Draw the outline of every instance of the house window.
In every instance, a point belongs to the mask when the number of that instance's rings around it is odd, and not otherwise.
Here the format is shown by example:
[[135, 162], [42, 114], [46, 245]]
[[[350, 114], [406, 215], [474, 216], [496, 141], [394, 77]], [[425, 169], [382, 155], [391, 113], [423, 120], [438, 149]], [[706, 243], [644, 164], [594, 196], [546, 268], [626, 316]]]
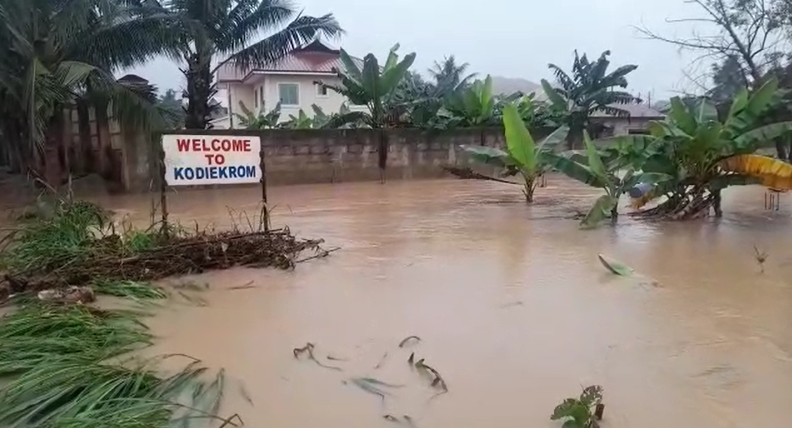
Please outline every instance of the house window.
[[628, 135], [650, 135], [650, 131], [645, 129], [628, 129]]
[[263, 108], [265, 103], [264, 90], [264, 86], [260, 86], [258, 89], [260, 103]]
[[256, 108], [256, 110], [259, 106], [259, 92], [254, 90], [254, 108]]
[[327, 97], [328, 95], [328, 89], [324, 85], [318, 84], [316, 86], [317, 92], [317, 96], [320, 97]]
[[292, 83], [278, 83], [279, 97], [282, 106], [299, 106], [299, 85]]

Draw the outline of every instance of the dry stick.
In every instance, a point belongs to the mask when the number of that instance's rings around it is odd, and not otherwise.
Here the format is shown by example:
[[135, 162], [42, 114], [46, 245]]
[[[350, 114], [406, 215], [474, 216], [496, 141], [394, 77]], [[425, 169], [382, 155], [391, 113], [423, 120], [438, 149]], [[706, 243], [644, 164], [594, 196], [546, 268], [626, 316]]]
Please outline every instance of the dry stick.
[[317, 359], [315, 357], [313, 353], [314, 345], [309, 342], [302, 348], [294, 348], [293, 353], [295, 358], [299, 358], [299, 355], [305, 352], [307, 352], [309, 356], [309, 359], [313, 360], [318, 366], [325, 368], [339, 371], [343, 371], [340, 367], [326, 365], [321, 362]]
[[448, 390], [447, 386], [444, 380], [437, 370], [429, 366], [424, 363], [424, 359], [420, 359], [415, 365], [417, 368], [421, 368], [426, 370], [432, 373], [436, 377], [432, 382], [431, 387], [440, 387], [445, 392], [449, 391]]
[[421, 340], [421, 338], [417, 336], [413, 335], [405, 338], [398, 344], [399, 348], [403, 348], [409, 341], [415, 339], [415, 340], [420, 342]]
[[297, 263], [301, 263], [310, 260], [327, 257], [330, 253], [341, 249], [340, 247], [336, 247], [334, 248], [320, 251], [318, 254], [301, 259], [294, 262], [295, 264]]
[[389, 353], [385, 352], [378, 363], [374, 366], [374, 368], [375, 370], [380, 368], [384, 363], [388, 356], [388, 354]]
[[248, 282], [242, 285], [238, 286], [229, 287], [228, 290], [240, 290], [244, 289], [255, 288], [255, 286], [251, 285], [255, 282], [251, 280], [251, 281]]

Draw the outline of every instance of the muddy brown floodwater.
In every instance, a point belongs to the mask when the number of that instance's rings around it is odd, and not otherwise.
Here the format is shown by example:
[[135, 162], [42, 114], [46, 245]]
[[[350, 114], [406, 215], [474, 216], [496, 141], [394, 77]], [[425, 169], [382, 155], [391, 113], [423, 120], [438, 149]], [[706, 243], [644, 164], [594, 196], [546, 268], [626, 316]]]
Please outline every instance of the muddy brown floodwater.
[[[343, 247], [328, 258], [302, 264], [293, 272], [245, 269], [209, 273], [195, 279], [210, 284], [205, 307], [171, 303], [150, 322], [161, 341], [155, 351], [196, 355], [213, 367], [225, 367], [230, 378], [241, 379], [254, 405], [248, 404], [235, 389], [229, 389], [226, 410], [243, 416], [247, 426], [368, 428], [393, 424], [382, 415], [409, 415], [420, 428], [496, 427], [501, 428], [558, 427], [548, 419], [556, 403], [593, 383], [605, 387], [605, 427], [784, 427], [789, 420], [788, 397], [792, 396], [792, 254], [790, 195], [782, 195], [780, 212], [764, 211], [762, 188], [741, 188], [724, 194], [724, 219], [682, 223], [649, 223], [622, 218], [618, 226], [582, 232], [569, 217], [575, 207], [583, 211], [598, 192], [554, 177], [547, 188], [537, 190], [537, 206], [524, 205], [518, 188], [495, 183], [453, 180], [301, 186], [270, 188], [276, 224], [287, 224], [300, 236], [325, 238], [329, 247]], [[255, 211], [258, 189], [226, 189], [170, 194], [172, 218], [229, 227], [228, 207]], [[411, 372], [406, 361], [411, 351], [440, 371], [450, 391], [427, 402], [433, 393], [428, 381]], [[148, 196], [105, 197], [100, 201], [142, 223], [148, 218]], [[345, 380], [355, 376], [369, 376], [404, 387], [390, 389], [385, 401]], [[639, 275], [632, 279], [607, 274], [596, 258], [600, 252], [631, 265]], [[318, 359], [341, 370], [323, 368], [313, 362], [295, 360], [292, 349], [312, 341]], [[770, 255], [762, 275], [753, 257], [754, 244]], [[400, 350], [398, 343], [408, 335], [420, 335], [420, 342]]]

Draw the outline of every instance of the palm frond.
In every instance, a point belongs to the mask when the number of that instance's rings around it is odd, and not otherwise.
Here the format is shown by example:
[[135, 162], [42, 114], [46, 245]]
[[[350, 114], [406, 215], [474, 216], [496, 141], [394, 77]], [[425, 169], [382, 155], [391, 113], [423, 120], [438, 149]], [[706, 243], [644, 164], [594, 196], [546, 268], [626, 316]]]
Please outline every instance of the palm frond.
[[249, 69], [253, 66], [270, 64], [284, 57], [292, 51], [318, 36], [333, 37], [340, 35], [343, 31], [331, 13], [320, 17], [301, 16], [294, 20], [284, 29], [250, 46], [241, 50], [229, 58], [230, 62], [243, 69]]

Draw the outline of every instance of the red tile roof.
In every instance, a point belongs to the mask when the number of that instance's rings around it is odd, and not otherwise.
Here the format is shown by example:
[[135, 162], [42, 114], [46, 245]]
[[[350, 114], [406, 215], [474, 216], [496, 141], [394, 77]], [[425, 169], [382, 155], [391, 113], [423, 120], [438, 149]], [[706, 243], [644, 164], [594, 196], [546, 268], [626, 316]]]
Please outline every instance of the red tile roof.
[[252, 74], [260, 74], [269, 72], [284, 73], [292, 72], [297, 74], [308, 73], [333, 74], [333, 69], [343, 69], [344, 65], [340, 58], [340, 51], [331, 49], [318, 42], [314, 42], [304, 47], [294, 51], [281, 60], [263, 67], [257, 67], [250, 70], [244, 70], [227, 63], [218, 68], [217, 82], [242, 81]]

